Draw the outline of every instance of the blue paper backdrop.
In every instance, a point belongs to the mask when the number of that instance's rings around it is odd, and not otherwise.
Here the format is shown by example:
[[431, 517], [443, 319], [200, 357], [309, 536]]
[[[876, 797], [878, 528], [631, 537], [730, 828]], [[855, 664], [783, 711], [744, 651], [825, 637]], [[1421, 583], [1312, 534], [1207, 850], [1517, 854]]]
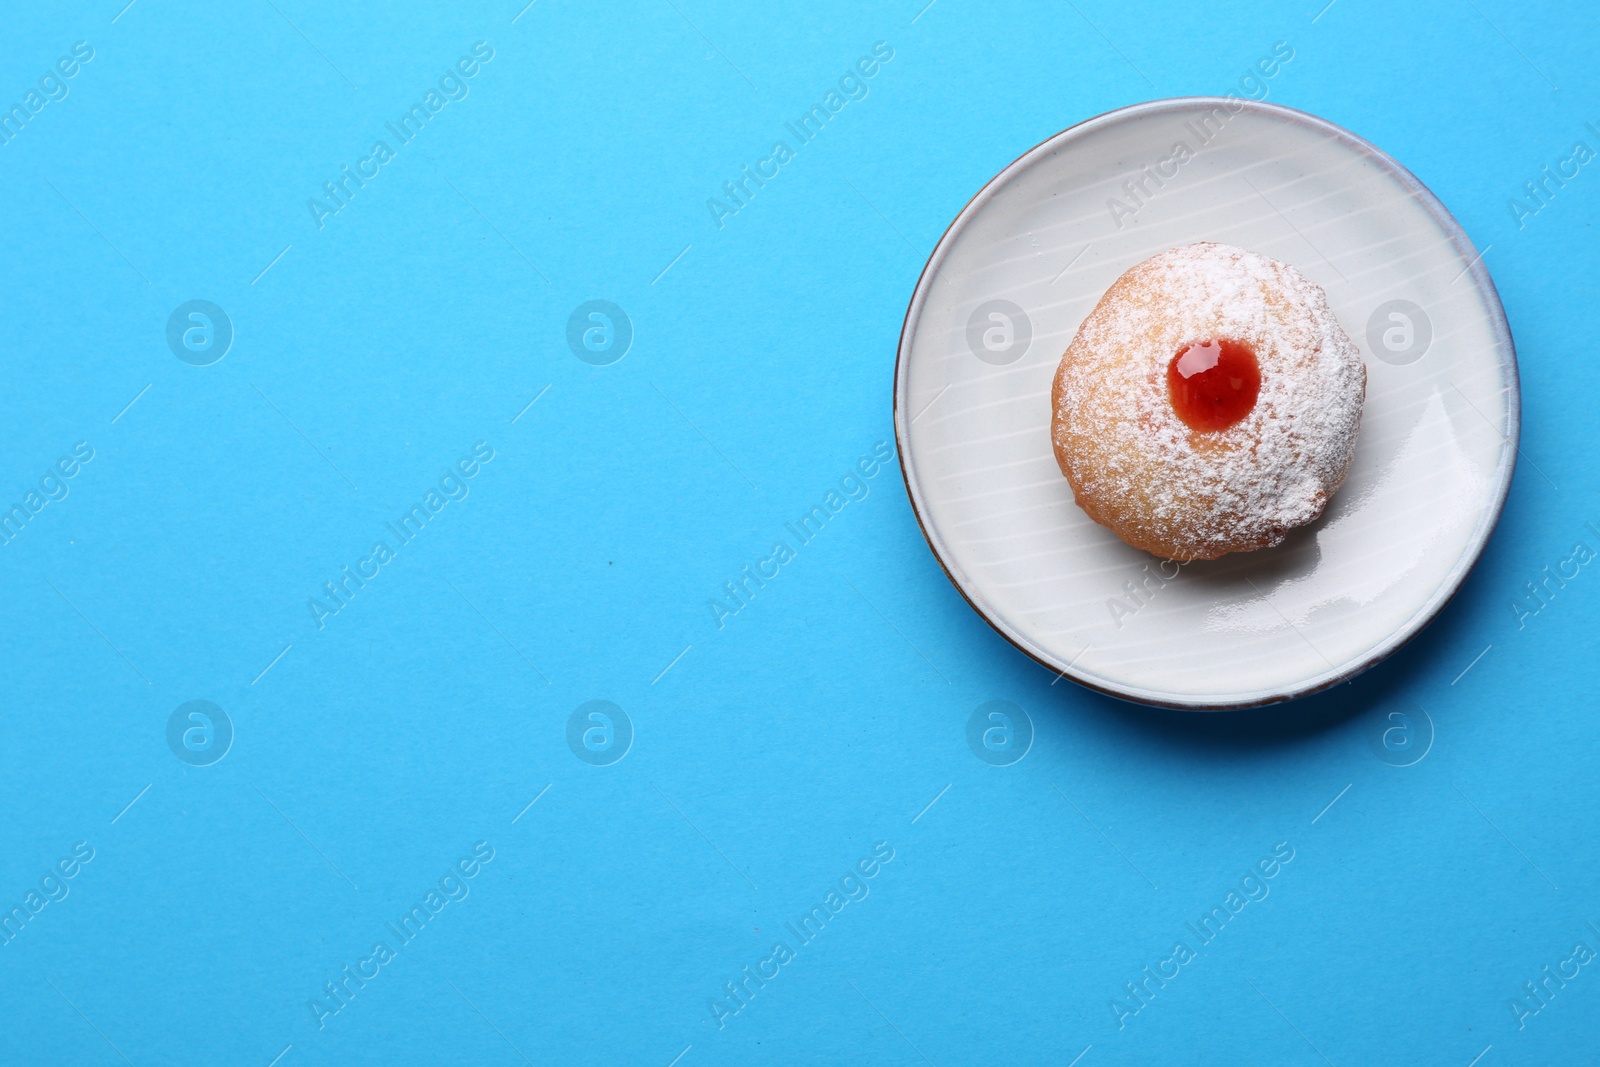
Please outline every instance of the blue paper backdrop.
[[[1551, 2], [1204, 4], [1086, 0], [719, 4], [698, 0], [318, 5], [299, 0], [13, 6], [0, 17], [0, 274], [4, 715], [0, 715], [1, 1062], [37, 1064], [744, 1064], [1553, 1063], [1591, 1058], [1600, 994], [1600, 861], [1594, 849], [1597, 567], [1573, 561], [1576, 541], [1599, 550], [1592, 342], [1600, 166], [1572, 162], [1577, 141], [1600, 152], [1600, 12]], [[1021, 151], [1076, 121], [1141, 99], [1233, 91], [1278, 41], [1294, 50], [1266, 91], [1369, 137], [1430, 184], [1485, 253], [1518, 341], [1524, 396], [1523, 456], [1499, 530], [1454, 603], [1405, 651], [1351, 684], [1288, 707], [1207, 717], [1133, 707], [1052, 680], [969, 611], [926, 550], [889, 451], [892, 361], [905, 304], [931, 246], [972, 193]], [[970, 718], [990, 700], [1013, 704], [1011, 765], [968, 741]], [[785, 528], [833, 492], [847, 503], [805, 544]], [[806, 144], [786, 128], [833, 91], [839, 112]]]

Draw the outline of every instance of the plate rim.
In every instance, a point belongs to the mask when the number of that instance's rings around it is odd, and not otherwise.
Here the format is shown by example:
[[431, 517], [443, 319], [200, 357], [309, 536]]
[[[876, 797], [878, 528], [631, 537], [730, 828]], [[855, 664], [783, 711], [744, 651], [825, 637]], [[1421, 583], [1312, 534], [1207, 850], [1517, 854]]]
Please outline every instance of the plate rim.
[[[917, 525], [945, 576], [971, 608], [1007, 642], [1040, 665], [1093, 691], [1136, 703], [1187, 711], [1227, 711], [1254, 708], [1303, 698], [1348, 681], [1395, 653], [1430, 624], [1458, 591], [1484, 551], [1504, 509], [1519, 453], [1521, 422], [1521, 389], [1514, 341], [1501, 299], [1480, 253], [1457, 220], [1425, 184], [1385, 151], [1358, 135], [1321, 117], [1287, 106], [1233, 96], [1165, 97], [1112, 109], [1069, 126], [1023, 152], [987, 181], [965, 204], [944, 231], [924, 265], [907, 306], [897, 345], [893, 391], [893, 420], [900, 471]], [[1207, 106], [1226, 108], [1232, 115], [1250, 111], [1311, 128], [1342, 142], [1377, 163], [1407, 187], [1448, 236], [1486, 300], [1492, 334], [1504, 345], [1498, 366], [1507, 396], [1507, 428], [1493, 482], [1491, 506], [1485, 508], [1452, 569], [1419, 608], [1364, 656], [1344, 667], [1311, 675], [1296, 684], [1214, 697], [1186, 697], [1168, 691], [1121, 685], [1073, 671], [1076, 661], [1057, 663], [1023, 633], [1015, 632], [984, 604], [978, 584], [953, 567], [940, 538], [932, 530], [911, 454], [905, 400], [911, 331], [920, 318], [937, 274], [953, 243], [984, 204], [1037, 159], [1104, 126], [1153, 115]]]

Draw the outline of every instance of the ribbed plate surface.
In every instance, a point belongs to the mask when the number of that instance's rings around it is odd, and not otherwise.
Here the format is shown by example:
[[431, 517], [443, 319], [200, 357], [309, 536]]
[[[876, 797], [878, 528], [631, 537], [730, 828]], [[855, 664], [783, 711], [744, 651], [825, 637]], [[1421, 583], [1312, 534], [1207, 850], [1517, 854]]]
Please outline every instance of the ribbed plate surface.
[[[1079, 682], [1129, 699], [1198, 709], [1249, 706], [1311, 693], [1371, 666], [1427, 623], [1459, 585], [1487, 540], [1509, 488], [1520, 425], [1515, 352], [1497, 295], [1476, 251], [1446, 210], [1415, 178], [1376, 148], [1331, 124], [1276, 105], [1192, 97], [1144, 104], [1103, 115], [1059, 134], [1007, 167], [963, 210], [936, 248], [914, 294], [902, 333], [896, 371], [895, 422], [908, 491], [931, 548], [973, 607], [1021, 650]], [[1350, 478], [1321, 518], [1277, 548], [1176, 568], [1126, 546], [1079, 511], [1051, 453], [1049, 392], [1059, 357], [1100, 296], [1123, 270], [1162, 250], [1203, 239], [1233, 244], [1291, 263], [1326, 289], [1333, 309], [1367, 360], [1369, 394]]]

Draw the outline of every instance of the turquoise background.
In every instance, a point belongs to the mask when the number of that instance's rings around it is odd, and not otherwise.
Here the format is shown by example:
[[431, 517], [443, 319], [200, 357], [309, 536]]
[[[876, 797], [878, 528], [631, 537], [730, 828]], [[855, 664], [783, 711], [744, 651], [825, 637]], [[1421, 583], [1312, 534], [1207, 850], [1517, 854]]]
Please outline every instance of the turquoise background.
[[[0, 551], [4, 711], [0, 718], [0, 906], [30, 915], [0, 949], [0, 1062], [36, 1064], [750, 1064], [1547, 1063], [1591, 1060], [1600, 1016], [1600, 965], [1548, 980], [1580, 941], [1600, 951], [1594, 699], [1600, 573], [1586, 565], [1535, 613], [1512, 605], [1581, 541], [1600, 549], [1593, 343], [1600, 171], [1591, 164], [1520, 221], [1508, 202], [1582, 140], [1600, 150], [1600, 12], [1591, 6], [1480, 0], [1201, 5], [1094, 0], [729, 4], [692, 0], [319, 5], [300, 0], [13, 7], [0, 16], [0, 100], [8, 109], [81, 40], [94, 54], [1, 148], [0, 496], [9, 508], [81, 441], [94, 452]], [[1495, 537], [1453, 603], [1397, 656], [1347, 685], [1286, 707], [1206, 717], [1130, 706], [1060, 681], [1010, 648], [962, 602], [925, 547], [892, 462], [803, 547], [784, 532], [892, 434], [892, 362], [905, 305], [932, 245], [969, 197], [1017, 154], [1078, 120], [1143, 99], [1229, 92], [1279, 40], [1294, 48], [1267, 98], [1338, 122], [1388, 151], [1438, 193], [1485, 255], [1518, 342], [1524, 405], [1522, 459]], [[707, 206], [879, 41], [894, 53], [829, 125], [720, 228]], [[320, 229], [308, 204], [482, 40], [494, 57]], [[481, 441], [494, 456], [320, 628], [309, 605]], [[1121, 1027], [1113, 1003], [1282, 841], [1294, 858]], [[235, 334], [221, 361], [193, 367], [167, 347], [167, 318], [190, 299], [223, 307]], [[591, 366], [567, 345], [568, 316], [591, 299], [624, 308], [635, 334], [621, 361]], [[1034, 734], [1022, 760], [996, 768], [967, 746], [969, 716], [995, 699], [1020, 707]], [[173, 710], [194, 699], [221, 707], [234, 735], [221, 761], [191, 766], [167, 740]], [[613, 701], [634, 735], [624, 759], [597, 767], [568, 742], [570, 717], [589, 700]], [[795, 555], [720, 629], [709, 602], [783, 539]], [[395, 955], [342, 1002], [311, 1003], [383, 940]], [[785, 930], [842, 881], [855, 895], [808, 944]], [[747, 980], [780, 939], [793, 951], [763, 987]], [[432, 918], [405, 944], [387, 928], [419, 903]], [[709, 1007], [737, 979], [750, 991], [738, 1013]], [[1537, 1014], [1510, 1008], [1538, 980], [1547, 994]]]

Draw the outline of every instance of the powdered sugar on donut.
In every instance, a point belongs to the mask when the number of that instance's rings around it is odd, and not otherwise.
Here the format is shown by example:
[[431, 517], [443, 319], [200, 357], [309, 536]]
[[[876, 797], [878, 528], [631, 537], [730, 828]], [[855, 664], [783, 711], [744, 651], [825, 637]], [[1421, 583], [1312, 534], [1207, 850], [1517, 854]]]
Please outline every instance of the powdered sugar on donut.
[[[1235, 247], [1203, 242], [1173, 249], [1138, 264], [1116, 281], [1081, 326], [1056, 375], [1052, 434], [1058, 460], [1084, 510], [1134, 546], [1173, 558], [1206, 558], [1278, 544], [1289, 530], [1314, 520], [1343, 481], [1353, 456], [1365, 391], [1365, 369], [1360, 352], [1336, 320], [1320, 287], [1286, 264]], [[1191, 344], [1223, 338], [1241, 342], [1253, 349], [1262, 371], [1256, 406], [1241, 421], [1223, 431], [1193, 432], [1173, 410], [1166, 379], [1168, 363]]]

